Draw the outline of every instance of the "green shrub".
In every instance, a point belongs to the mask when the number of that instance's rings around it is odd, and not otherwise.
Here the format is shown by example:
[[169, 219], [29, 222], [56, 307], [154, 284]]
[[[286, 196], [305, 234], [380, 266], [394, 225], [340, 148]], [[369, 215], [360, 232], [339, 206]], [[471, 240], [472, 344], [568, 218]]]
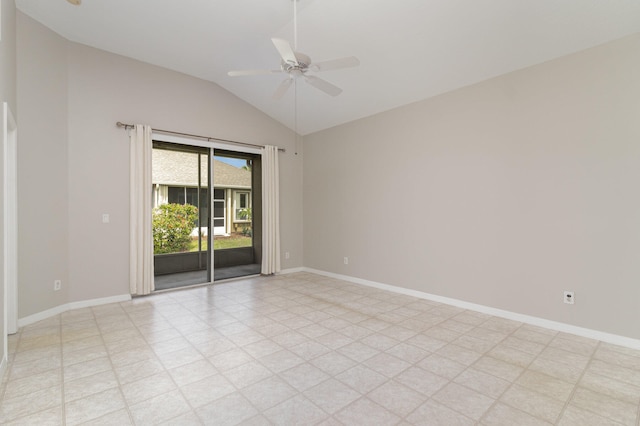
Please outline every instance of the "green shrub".
[[252, 218], [252, 209], [250, 208], [242, 208], [244, 209], [240, 209], [237, 214], [238, 218], [244, 220], [249, 220], [249, 222]]
[[195, 206], [188, 204], [183, 205], [179, 204], [165, 204], [153, 209], [153, 228], [154, 254], [174, 253], [188, 251], [191, 239], [190, 234], [197, 225], [198, 215], [198, 210]]

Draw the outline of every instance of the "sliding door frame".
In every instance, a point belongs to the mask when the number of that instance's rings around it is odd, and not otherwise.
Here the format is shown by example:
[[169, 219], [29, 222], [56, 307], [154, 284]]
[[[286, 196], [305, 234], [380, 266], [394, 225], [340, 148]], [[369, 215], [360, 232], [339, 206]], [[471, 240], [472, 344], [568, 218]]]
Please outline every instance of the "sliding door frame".
[[261, 148], [231, 144], [218, 141], [209, 141], [181, 136], [170, 135], [159, 132], [152, 132], [152, 138], [154, 141], [171, 143], [181, 145], [208, 148], [210, 165], [209, 170], [209, 181], [211, 188], [209, 192], [209, 211], [210, 211], [208, 224], [209, 228], [208, 236], [209, 266], [207, 274], [209, 280], [208, 284], [214, 284], [214, 263], [213, 234], [213, 211], [214, 193], [213, 186], [214, 164], [213, 162], [215, 150], [231, 151], [239, 153], [254, 154], [261, 156], [262, 152]]

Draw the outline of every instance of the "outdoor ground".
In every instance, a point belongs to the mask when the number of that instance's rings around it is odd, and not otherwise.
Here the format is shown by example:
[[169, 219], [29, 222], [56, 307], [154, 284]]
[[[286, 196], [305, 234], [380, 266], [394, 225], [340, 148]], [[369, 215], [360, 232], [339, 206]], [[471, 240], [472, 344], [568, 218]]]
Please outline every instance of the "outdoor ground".
[[[233, 234], [230, 236], [214, 236], [214, 250], [230, 248], [246, 247], [252, 245], [252, 238], [241, 234]], [[198, 239], [194, 238], [190, 244], [189, 251], [198, 251]], [[202, 242], [202, 250], [205, 251], [207, 250], [207, 241], [205, 238]]]

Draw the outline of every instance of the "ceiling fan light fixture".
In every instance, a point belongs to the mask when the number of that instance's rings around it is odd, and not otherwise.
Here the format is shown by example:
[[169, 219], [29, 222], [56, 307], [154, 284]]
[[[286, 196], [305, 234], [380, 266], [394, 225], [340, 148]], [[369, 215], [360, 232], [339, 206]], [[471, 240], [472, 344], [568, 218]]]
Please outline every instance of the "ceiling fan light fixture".
[[82, 0], [66, 0], [71, 4], [77, 6], [81, 5]]

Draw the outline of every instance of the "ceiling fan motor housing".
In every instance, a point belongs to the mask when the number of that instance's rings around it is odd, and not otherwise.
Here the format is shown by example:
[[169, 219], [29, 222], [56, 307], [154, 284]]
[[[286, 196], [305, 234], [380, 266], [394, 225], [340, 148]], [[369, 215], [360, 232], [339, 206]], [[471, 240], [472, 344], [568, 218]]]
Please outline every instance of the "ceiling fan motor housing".
[[307, 71], [311, 62], [311, 58], [304, 54], [298, 52], [294, 52], [298, 64], [293, 63], [289, 61], [281, 61], [281, 67], [283, 71], [292, 74], [296, 74], [298, 75]]

